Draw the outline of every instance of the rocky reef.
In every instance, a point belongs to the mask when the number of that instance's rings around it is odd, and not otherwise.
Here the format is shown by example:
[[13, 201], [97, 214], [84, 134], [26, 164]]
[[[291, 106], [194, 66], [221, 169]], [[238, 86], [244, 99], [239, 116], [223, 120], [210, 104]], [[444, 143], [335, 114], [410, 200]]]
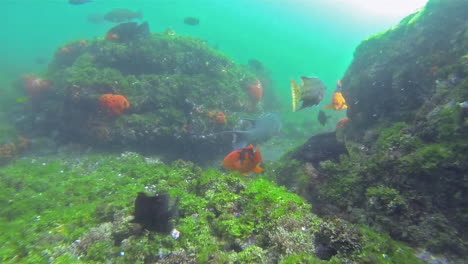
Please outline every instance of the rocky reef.
[[[189, 162], [177, 161], [167, 166], [157, 159], [128, 152], [115, 156], [108, 155], [66, 156], [29, 159], [24, 158], [0, 169], [2, 191], [0, 201], [2, 205], [0, 259], [4, 263], [269, 263], [420, 263], [412, 249], [363, 227], [356, 226], [344, 220], [333, 218], [322, 219], [311, 213], [311, 205], [295, 194], [265, 179], [244, 177], [236, 173], [226, 174], [213, 170], [203, 170]], [[170, 220], [174, 229], [170, 233], [145, 230], [144, 226], [133, 222], [134, 202], [139, 192], [152, 195], [165, 193], [171, 197], [170, 204], [178, 208]]]
[[[172, 34], [150, 34], [128, 39], [120, 38], [111, 30], [106, 39], [82, 40], [71, 42], [57, 49], [54, 59], [41, 78], [25, 77], [22, 85], [28, 90], [31, 100], [15, 113], [15, 122], [18, 129], [30, 136], [48, 136], [63, 142], [76, 142], [109, 149], [131, 149], [143, 152], [164, 154], [167, 159], [180, 158], [202, 162], [230, 149], [231, 137], [215, 134], [225, 130], [232, 130], [238, 119], [251, 115], [257, 116], [263, 112], [261, 101], [263, 89], [268, 89], [269, 81], [265, 71], [260, 63], [243, 66], [237, 65], [225, 55], [209, 47], [207, 43], [200, 39]], [[253, 98], [249, 87], [256, 84], [260, 90]]]
[[295, 190], [310, 201], [319, 215], [335, 215], [355, 222], [369, 225], [399, 240], [409, 242], [412, 246], [425, 248], [432, 252], [445, 254], [455, 258], [466, 258], [468, 243], [466, 238], [467, 212], [468, 139], [466, 131], [468, 124], [460, 104], [468, 99], [468, 49], [467, 16], [468, 2], [459, 0], [449, 1], [431, 0], [424, 9], [405, 18], [398, 26], [364, 40], [355, 51], [354, 59], [342, 80], [344, 94], [349, 104], [348, 115], [350, 120], [340, 134], [350, 156], [341, 155], [338, 162], [331, 159], [314, 163], [298, 157], [304, 157], [303, 147], [285, 156], [271, 175], [281, 183]]

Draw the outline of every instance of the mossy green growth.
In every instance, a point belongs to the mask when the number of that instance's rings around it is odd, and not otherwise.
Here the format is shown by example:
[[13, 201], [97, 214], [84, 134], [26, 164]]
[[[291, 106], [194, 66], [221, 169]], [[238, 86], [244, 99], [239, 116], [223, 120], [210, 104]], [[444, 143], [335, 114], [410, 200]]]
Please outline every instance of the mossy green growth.
[[289, 256], [281, 261], [280, 263], [283, 264], [315, 264], [332, 263], [336, 263], [338, 262], [330, 261], [326, 261], [318, 259], [312, 255], [301, 253], [303, 254], [299, 253], [298, 254], [294, 254]]
[[[49, 261], [56, 263], [145, 263], [159, 259], [163, 261], [196, 261], [202, 263], [212, 261], [232, 263], [268, 263], [291, 259], [313, 259], [314, 234], [326, 222], [311, 214], [311, 206], [298, 196], [265, 179], [245, 177], [237, 173], [224, 174], [214, 170], [202, 170], [191, 163], [180, 161], [166, 166], [154, 158], [145, 158], [134, 153], [126, 152], [119, 156], [58, 157], [22, 159], [0, 169], [0, 178], [2, 214], [0, 225], [4, 231], [0, 235], [0, 260], [4, 263], [39, 263]], [[142, 191], [149, 194], [167, 193], [177, 201], [178, 212], [172, 221], [181, 236], [176, 240], [167, 235], [141, 230], [131, 223], [134, 199], [137, 193]], [[338, 259], [349, 257], [345, 254]]]
[[[239, 119], [246, 116], [248, 112], [255, 112], [258, 117], [262, 107], [252, 105], [248, 85], [258, 78], [251, 68], [234, 63], [229, 57], [212, 48], [203, 40], [186, 36], [169, 36], [158, 34], [151, 34], [145, 38], [132, 40], [126, 43], [115, 43], [107, 40], [77, 41], [69, 43], [57, 51], [45, 78], [51, 81], [52, 85], [49, 90], [54, 96], [45, 96], [43, 100], [37, 101], [33, 112], [31, 107], [24, 109], [25, 119], [17, 124], [24, 131], [33, 131], [46, 134], [55, 129], [70, 141], [81, 142], [107, 149], [132, 149], [166, 156], [165, 159], [172, 161], [174, 156], [203, 163], [207, 163], [214, 159], [214, 152], [229, 145], [228, 139], [222, 137], [214, 139], [213, 134], [232, 129]], [[104, 94], [118, 94], [124, 96], [130, 105], [121, 112], [108, 109], [118, 106], [101, 103], [98, 99]], [[43, 124], [31, 125], [36, 115], [41, 115]], [[216, 120], [217, 113], [223, 113], [227, 122]], [[205, 151], [200, 155], [201, 144]], [[51, 128], [50, 124], [61, 124]]]
[[377, 129], [376, 133], [378, 137], [373, 147], [375, 152], [384, 153], [390, 151], [393, 149], [399, 149], [403, 150], [408, 151], [416, 147], [418, 143], [417, 138], [411, 136], [408, 130], [409, 130], [410, 126], [403, 122], [392, 123], [390, 126], [382, 126]]
[[361, 263], [384, 264], [396, 263], [420, 264], [425, 263], [419, 259], [415, 255], [414, 250], [401, 243], [392, 240], [389, 236], [385, 235], [378, 234], [370, 229], [362, 226], [361, 231], [365, 238], [365, 243], [360, 254], [359, 254], [358, 258], [361, 259]]
[[370, 187], [366, 189], [366, 196], [368, 199], [368, 203], [370, 203], [370, 206], [374, 207], [380, 210], [384, 210], [389, 213], [393, 213], [398, 210], [402, 210], [407, 208], [407, 205], [404, 199], [397, 190], [383, 186], [379, 186], [375, 187]]

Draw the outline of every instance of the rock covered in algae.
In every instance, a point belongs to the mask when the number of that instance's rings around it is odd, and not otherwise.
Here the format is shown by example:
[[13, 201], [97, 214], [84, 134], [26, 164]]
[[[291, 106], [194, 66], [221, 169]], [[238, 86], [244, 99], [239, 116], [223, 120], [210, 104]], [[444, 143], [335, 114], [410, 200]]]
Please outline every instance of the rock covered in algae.
[[[468, 2], [459, 0], [451, 1], [431, 0], [422, 11], [404, 18], [399, 25], [387, 31], [364, 40], [355, 51], [354, 59], [342, 80], [344, 94], [349, 104], [348, 114], [349, 119], [342, 136], [350, 157], [341, 155], [339, 162], [323, 161], [313, 164], [306, 159], [306, 152], [301, 156], [288, 155], [274, 168], [277, 173], [271, 175], [283, 184], [298, 192], [314, 204], [314, 210], [321, 215], [337, 215], [361, 223], [370, 225], [416, 247], [425, 248], [433, 253], [445, 254], [456, 263], [466, 262], [467, 241], [463, 233], [467, 224], [466, 211], [466, 176], [468, 172], [468, 139], [466, 135], [467, 123], [462, 113], [461, 103], [468, 99], [468, 66], [466, 58], [468, 47], [466, 31], [466, 11]], [[314, 149], [314, 145], [306, 145], [298, 149]], [[324, 256], [330, 253], [324, 249]]]
[[[320, 263], [318, 258], [330, 258], [333, 263], [369, 263], [366, 259], [382, 260], [382, 253], [395, 263], [417, 263], [410, 249], [370, 230], [359, 228], [343, 220], [322, 219], [311, 213], [311, 206], [297, 195], [264, 179], [243, 177], [236, 174], [228, 174], [213, 170], [203, 170], [190, 162], [178, 161], [170, 165], [155, 162], [135, 153], [126, 152], [117, 157], [97, 155], [81, 157], [37, 158], [34, 162], [24, 159], [0, 169], [2, 194], [0, 201], [5, 205], [0, 223], [5, 228], [0, 234], [2, 245], [2, 258], [3, 262], [40, 263], [269, 263]], [[175, 228], [180, 234], [179, 239], [173, 239], [169, 233], [141, 229], [133, 220], [134, 199], [138, 192], [153, 193], [166, 193], [178, 198], [178, 213], [171, 216]], [[325, 256], [321, 248], [326, 248], [332, 252]]]
[[[35, 134], [52, 135], [62, 140], [80, 142], [112, 149], [127, 148], [151, 152], [158, 151], [164, 153], [167, 158], [181, 158], [201, 161], [210, 159], [210, 155], [227, 152], [231, 138], [220, 136], [215, 133], [232, 129], [237, 120], [249, 111], [260, 111], [261, 106], [251, 105], [251, 100], [244, 87], [258, 77], [248, 67], [240, 66], [221, 53], [209, 47], [207, 43], [199, 39], [184, 36], [152, 34], [146, 36], [120, 42], [109, 40], [76, 41], [68, 43], [58, 49], [46, 75], [54, 83], [48, 95], [25, 110], [25, 119], [18, 121], [18, 127], [26, 131], [34, 131]], [[129, 106], [123, 111], [119, 110], [118, 115], [108, 115], [97, 100], [104, 94], [113, 94], [125, 97]], [[209, 116], [211, 112], [223, 113], [225, 121], [220, 123]]]

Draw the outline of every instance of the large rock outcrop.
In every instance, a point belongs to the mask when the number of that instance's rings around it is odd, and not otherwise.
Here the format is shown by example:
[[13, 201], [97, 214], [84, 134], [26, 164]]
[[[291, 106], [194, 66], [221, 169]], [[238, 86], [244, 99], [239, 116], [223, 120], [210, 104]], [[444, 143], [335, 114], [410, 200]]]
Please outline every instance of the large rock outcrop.
[[460, 103], [468, 99], [468, 2], [460, 0], [448, 1], [430, 0], [423, 10], [407, 17], [396, 27], [363, 41], [356, 50], [354, 59], [342, 80], [344, 94], [349, 104], [348, 115], [350, 119], [342, 133], [350, 157], [341, 155], [340, 162], [325, 161], [315, 164], [296, 158], [291, 160], [295, 155], [288, 155], [277, 165], [275, 177], [282, 183], [294, 189], [313, 203], [315, 211], [324, 215], [338, 215], [354, 221], [367, 224], [388, 233], [394, 238], [408, 242], [415, 246], [427, 248], [434, 252], [464, 257], [467, 249], [466, 230], [468, 223], [467, 212], [468, 138], [466, 117]]
[[[172, 31], [165, 34], [149, 34], [146, 30], [144, 35], [127, 39], [121, 38], [113, 28], [104, 39], [74, 41], [57, 49], [54, 59], [45, 74], [24, 76], [22, 86], [35, 92], [30, 94], [31, 100], [15, 114], [16, 126], [30, 136], [50, 136], [66, 142], [77, 142], [109, 149], [130, 149], [160, 154], [169, 159], [180, 158], [202, 162], [208, 161], [220, 153], [227, 153], [231, 148], [231, 136], [215, 136], [221, 131], [232, 130], [238, 119], [251, 115], [258, 116], [263, 112], [258, 95], [253, 96], [252, 85], [257, 85], [261, 88], [268, 89], [268, 81], [263, 67], [237, 65], [225, 55], [211, 48], [205, 41], [191, 37], [174, 35]], [[101, 101], [101, 95], [119, 95], [115, 98], [129, 102]], [[128, 23], [115, 27], [120, 27], [134, 24]]]

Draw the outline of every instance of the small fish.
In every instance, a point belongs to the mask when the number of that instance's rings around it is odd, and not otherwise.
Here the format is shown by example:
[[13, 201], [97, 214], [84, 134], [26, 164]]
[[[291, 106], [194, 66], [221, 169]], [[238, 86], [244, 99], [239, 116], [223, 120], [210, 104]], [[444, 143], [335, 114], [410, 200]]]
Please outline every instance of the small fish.
[[329, 117], [329, 116], [325, 114], [321, 109], [318, 114], [318, 117], [317, 117], [319, 121], [319, 122], [323, 127], [326, 124]]
[[279, 134], [281, 127], [281, 120], [278, 114], [272, 113], [268, 113], [257, 119], [241, 119], [251, 122], [253, 126], [251, 129], [244, 131], [225, 131], [222, 133], [230, 133], [234, 134], [233, 145], [234, 149], [239, 149], [245, 147], [249, 144], [259, 144], [268, 141], [272, 137]]
[[80, 5], [90, 2], [92, 2], [92, 0], [69, 0], [68, 3], [72, 5]]
[[253, 59], [249, 59], [248, 61], [248, 65], [253, 71], [258, 72], [264, 72], [265, 70], [264, 66], [263, 65], [259, 60]]
[[89, 23], [96, 24], [101, 24], [105, 22], [103, 14], [94, 13], [92, 14], [88, 14], [87, 16], [87, 20]]
[[139, 25], [135, 22], [125, 22], [127, 23], [122, 23], [115, 26], [108, 31], [105, 37], [106, 40], [115, 42], [120, 43], [124, 43], [129, 42], [133, 40], [140, 39], [144, 38], [150, 35], [150, 31], [149, 26], [147, 22], [145, 22]]
[[248, 172], [259, 173], [263, 171], [264, 169], [258, 165], [262, 162], [262, 157], [258, 148], [254, 151], [253, 145], [249, 145], [248, 147], [236, 150], [227, 155], [224, 159], [222, 163], [222, 167], [228, 170], [233, 171], [237, 171], [241, 172], [244, 176], [248, 176]]
[[[301, 76], [301, 87], [294, 81], [296, 80], [291, 79], [291, 88], [292, 100], [293, 112], [315, 105], [318, 105], [323, 98], [326, 87], [320, 79], [316, 77], [307, 77]], [[301, 100], [302, 102], [301, 106], [298, 110], [298, 105]]]
[[184, 19], [184, 23], [188, 25], [194, 26], [199, 24], [200, 20], [198, 18], [192, 17], [187, 17]]
[[328, 105], [324, 106], [324, 108], [329, 109], [340, 110], [344, 110], [348, 108], [346, 101], [343, 95], [342, 96], [341, 87], [342, 87], [341, 80], [338, 80], [337, 83], [336, 89], [332, 97], [332, 103]]
[[43, 57], [36, 57], [34, 60], [35, 63], [40, 65], [44, 64], [47, 60]]
[[141, 11], [137, 12], [132, 11], [128, 9], [118, 8], [112, 10], [104, 15], [104, 19], [110, 22], [117, 23], [119, 23], [135, 19], [142, 19], [142, 15], [143, 16]]

